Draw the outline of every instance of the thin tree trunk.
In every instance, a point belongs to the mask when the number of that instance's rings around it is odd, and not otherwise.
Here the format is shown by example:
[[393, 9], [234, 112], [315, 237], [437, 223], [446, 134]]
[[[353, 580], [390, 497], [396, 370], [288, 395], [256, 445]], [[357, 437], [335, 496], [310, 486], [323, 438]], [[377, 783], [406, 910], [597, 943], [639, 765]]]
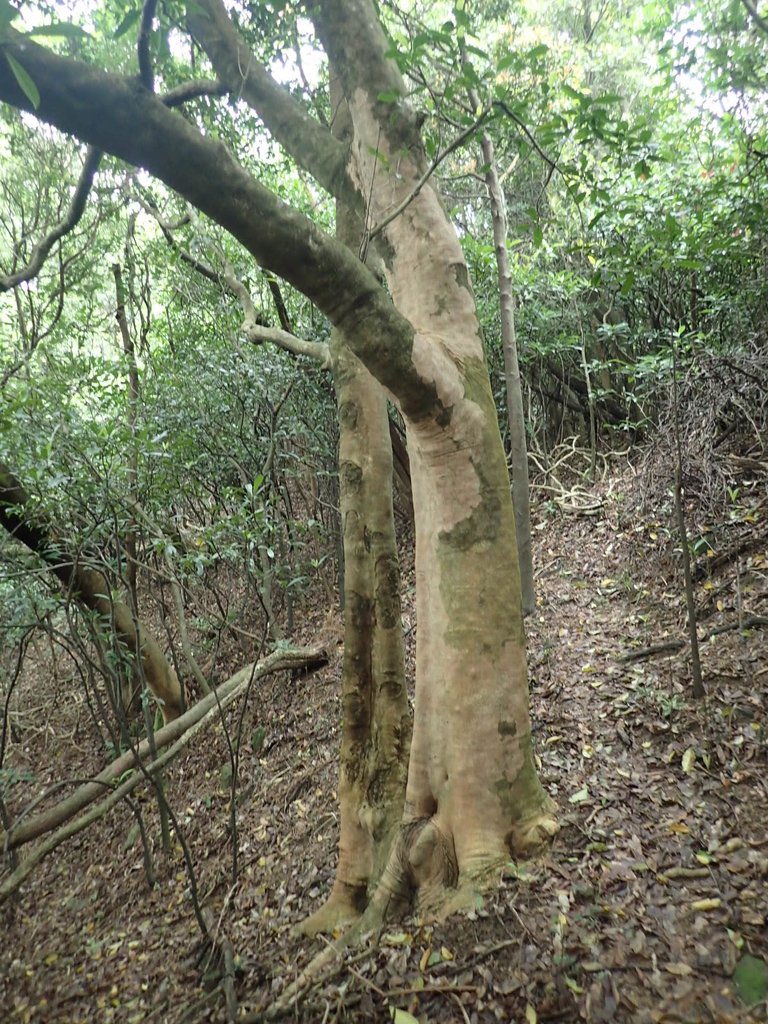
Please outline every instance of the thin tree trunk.
[[[535, 609], [530, 502], [530, 492], [524, 409], [519, 365], [515, 318], [515, 301], [510, 268], [507, 242], [508, 226], [505, 195], [498, 173], [492, 139], [484, 129], [480, 136], [484, 167], [484, 176], [490, 202], [496, 259], [509, 431], [512, 475], [512, 496], [515, 516], [516, 536], [520, 573], [523, 615], [531, 614]], [[473, 108], [477, 110], [481, 108], [480, 97], [471, 87], [468, 91]], [[462, 60], [466, 63], [467, 59], [462, 46]]]
[[[334, 330], [331, 340], [332, 373], [336, 390], [340, 436], [339, 447], [340, 506], [344, 549], [344, 653], [342, 671], [342, 733], [339, 788], [340, 816], [339, 858], [332, 892], [324, 905], [303, 924], [306, 932], [331, 931], [360, 917], [381, 876], [402, 817], [411, 729], [405, 682], [399, 571], [394, 525], [392, 493], [393, 465], [388, 412], [383, 390], [345, 343], [342, 332]], [[359, 221], [341, 206], [337, 210], [337, 236], [349, 246], [359, 242]], [[335, 103], [335, 131], [341, 134], [349, 122], [343, 104]]]
[[677, 523], [681, 547], [684, 577], [684, 588], [688, 618], [688, 626], [692, 671], [692, 691], [695, 698], [700, 699], [707, 695], [703, 682], [697, 630], [697, 618], [691, 568], [690, 554], [683, 502], [683, 461], [680, 431], [677, 374], [677, 344], [675, 338], [672, 342], [673, 368], [673, 412], [675, 451], [674, 500]]
[[[130, 446], [127, 457], [126, 470], [128, 489], [128, 506], [133, 509], [138, 500], [137, 488], [138, 468], [138, 455], [136, 435], [139, 398], [139, 375], [134, 346], [128, 323], [126, 311], [126, 296], [120, 263], [115, 263], [112, 267], [116, 290], [116, 317], [128, 370], [126, 396], [127, 422], [130, 438]], [[137, 574], [138, 567], [137, 556], [137, 547], [138, 525], [132, 512], [126, 528], [124, 543], [127, 564], [125, 574], [131, 603], [135, 614], [138, 615]]]

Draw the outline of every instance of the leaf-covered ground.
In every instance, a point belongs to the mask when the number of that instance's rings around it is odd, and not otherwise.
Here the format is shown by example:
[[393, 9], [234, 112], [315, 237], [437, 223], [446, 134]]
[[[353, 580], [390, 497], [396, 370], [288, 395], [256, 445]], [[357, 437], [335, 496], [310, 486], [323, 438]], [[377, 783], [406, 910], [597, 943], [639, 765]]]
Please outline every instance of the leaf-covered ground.
[[[703, 634], [758, 618], [754, 629], [725, 629], [701, 646], [708, 700], [697, 705], [689, 697], [690, 664], [684, 648], [627, 660], [622, 657], [684, 636], [684, 602], [673, 542], [658, 522], [623, 511], [616, 481], [582, 515], [550, 512], [537, 532], [538, 610], [529, 625], [530, 667], [536, 746], [544, 782], [560, 807], [561, 830], [546, 861], [509, 867], [482, 907], [437, 924], [408, 920], [391, 925], [377, 948], [351, 948], [312, 987], [290, 1018], [305, 1021], [493, 1022], [746, 1022], [768, 1020], [768, 642], [768, 550], [754, 522], [737, 521], [708, 547], [696, 585]], [[164, 859], [153, 797], [140, 796], [158, 882], [149, 888], [134, 816], [125, 806], [56, 850], [0, 913], [0, 1018], [9, 1022], [190, 1022], [227, 1020], [225, 990], [241, 1015], [266, 1008], [322, 945], [294, 936], [291, 927], [319, 905], [332, 879], [337, 827], [335, 783], [339, 712], [337, 688], [340, 648], [334, 647], [330, 666], [307, 676], [266, 678], [251, 694], [241, 723], [239, 708], [228, 717], [231, 734], [242, 734], [235, 835], [229, 810], [229, 758], [222, 728], [204, 734], [166, 773], [169, 796], [191, 853], [199, 896], [218, 943], [215, 955], [202, 945], [189, 897], [190, 880], [178, 842]], [[12, 786], [8, 798], [15, 813], [37, 792], [59, 778], [81, 779], [101, 767], [85, 707], [73, 692], [47, 692], [44, 662], [19, 694], [28, 710], [18, 717], [7, 764], [36, 778]], [[715, 559], [743, 535], [759, 539], [736, 560]], [[237, 851], [237, 882], [233, 884], [233, 846]], [[306, 620], [306, 639], [320, 626]]]

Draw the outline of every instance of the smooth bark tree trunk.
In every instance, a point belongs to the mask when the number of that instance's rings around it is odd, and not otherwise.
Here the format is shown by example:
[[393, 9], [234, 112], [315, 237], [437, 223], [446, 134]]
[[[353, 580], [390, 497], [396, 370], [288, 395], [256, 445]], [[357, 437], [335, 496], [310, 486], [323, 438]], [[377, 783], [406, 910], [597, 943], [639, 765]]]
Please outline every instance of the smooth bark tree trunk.
[[[368, 0], [330, 0], [311, 6], [310, 12], [323, 45], [342, 81], [354, 128], [349, 175], [369, 198], [368, 223], [386, 223], [380, 241], [394, 304], [415, 328], [411, 365], [436, 394], [402, 409], [407, 428], [416, 524], [417, 660], [415, 717], [403, 825], [376, 901], [384, 911], [416, 895], [419, 907], [432, 914], [454, 905], [512, 854], [529, 853], [555, 830], [550, 803], [539, 782], [534, 765], [528, 707], [519, 566], [507, 468], [483, 351], [481, 331], [464, 258], [454, 229], [430, 183], [421, 186], [426, 161], [413, 118], [402, 104], [384, 103], [379, 96], [406, 92], [395, 67], [383, 57], [388, 47]], [[387, 223], [392, 210], [403, 211]]]
[[176, 719], [184, 710], [183, 691], [176, 674], [159, 645], [141, 621], [135, 618], [126, 604], [112, 596], [110, 584], [103, 573], [79, 561], [77, 557], [61, 549], [55, 542], [49, 529], [33, 520], [26, 511], [30, 500], [21, 484], [6, 466], [0, 464], [0, 526], [44, 560], [64, 588], [91, 611], [98, 613], [105, 627], [132, 656], [140, 658], [140, 673], [160, 705], [166, 723]]
[[515, 321], [515, 301], [507, 245], [507, 222], [505, 197], [497, 172], [492, 141], [486, 131], [481, 134], [481, 146], [486, 167], [485, 178], [491, 204], [499, 293], [502, 343], [503, 350], [512, 471], [512, 492], [521, 580], [521, 591], [523, 615], [531, 614], [535, 609], [530, 502], [530, 492], [525, 421]]
[[[307, 933], [328, 932], [352, 923], [363, 913], [383, 871], [402, 817], [411, 733], [411, 723], [406, 690], [400, 595], [400, 575], [394, 524], [393, 495], [393, 455], [385, 392], [346, 344], [342, 331], [333, 330], [329, 352], [338, 408], [340, 512], [344, 553], [344, 652], [342, 670], [342, 732], [339, 779], [340, 831], [338, 863], [333, 887], [327, 902], [301, 926]], [[336, 237], [350, 248], [359, 245], [361, 229], [359, 219], [339, 202], [336, 217]], [[336, 138], [347, 138], [352, 127], [345, 104], [332, 79], [331, 90]]]
[[332, 931], [360, 917], [383, 871], [402, 817], [411, 733], [411, 725], [405, 681], [399, 571], [392, 505], [392, 459], [386, 403], [380, 387], [335, 331], [331, 344], [340, 428], [339, 474], [345, 574], [344, 649], [342, 672], [342, 735], [339, 779], [340, 831], [338, 864], [333, 888], [327, 902], [301, 926], [306, 932]]

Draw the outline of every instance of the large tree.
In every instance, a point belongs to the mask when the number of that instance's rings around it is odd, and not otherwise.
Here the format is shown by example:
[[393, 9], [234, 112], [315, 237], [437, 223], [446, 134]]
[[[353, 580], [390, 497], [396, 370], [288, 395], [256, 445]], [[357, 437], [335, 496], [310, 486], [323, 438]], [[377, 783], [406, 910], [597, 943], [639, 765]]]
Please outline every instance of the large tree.
[[[416, 529], [417, 658], [415, 711], [403, 821], [383, 876], [379, 906], [395, 907], [415, 896], [423, 910], [440, 910], [508, 858], [537, 848], [556, 828], [548, 799], [536, 775], [531, 742], [515, 528], [506, 465], [486, 368], [474, 297], [457, 235], [430, 181], [418, 115], [406, 102], [404, 85], [371, 0], [316, 0], [307, 9], [348, 108], [351, 126], [349, 141], [338, 140], [270, 76], [246, 43], [221, 0], [196, 0], [188, 9], [189, 28], [207, 53], [220, 82], [187, 85], [158, 96], [144, 31], [139, 32], [139, 77], [121, 76], [48, 50], [8, 28], [0, 64], [0, 98], [111, 154], [146, 169], [233, 234], [261, 264], [306, 294], [337, 328], [337, 338], [385, 388], [405, 420], [411, 463]], [[224, 145], [173, 108], [193, 94], [220, 91], [222, 86], [248, 103], [287, 153], [366, 226], [357, 254], [264, 188]], [[383, 283], [368, 267], [374, 252], [386, 279]], [[145, 3], [143, 27], [150, 23], [155, 4]]]

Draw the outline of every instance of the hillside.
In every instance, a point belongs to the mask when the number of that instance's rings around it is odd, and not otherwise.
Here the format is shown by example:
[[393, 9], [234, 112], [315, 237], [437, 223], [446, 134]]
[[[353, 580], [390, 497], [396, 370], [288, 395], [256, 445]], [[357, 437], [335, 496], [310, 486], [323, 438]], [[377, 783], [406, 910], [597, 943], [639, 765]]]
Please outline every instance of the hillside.
[[[410, 919], [390, 924], [377, 945], [350, 948], [312, 984], [289, 1019], [309, 1021], [391, 1021], [497, 1021], [756, 1022], [765, 1019], [768, 964], [768, 821], [766, 692], [768, 688], [768, 557], [760, 484], [744, 494], [748, 508], [725, 524], [697, 583], [706, 701], [691, 701], [684, 628], [685, 608], [672, 535], [637, 503], [638, 477], [615, 462], [603, 483], [557, 510], [538, 507], [535, 535], [538, 606], [528, 625], [535, 746], [544, 784], [557, 803], [561, 828], [545, 861], [511, 865], [482, 905], [437, 924]], [[199, 735], [166, 772], [168, 796], [188, 845], [199, 899], [216, 940], [215, 950], [201, 943], [190, 900], [190, 877], [177, 841], [168, 860], [162, 854], [156, 805], [145, 786], [135, 796], [145, 825], [156, 883], [150, 890], [134, 815], [124, 804], [55, 850], [1, 910], [0, 1003], [9, 1022], [190, 1022], [241, 1019], [268, 1007], [322, 945], [296, 936], [291, 929], [316, 907], [332, 882], [337, 836], [336, 772], [339, 732], [340, 629], [334, 611], [301, 614], [294, 641], [322, 640], [331, 660], [321, 670], [265, 677], [226, 715], [230, 736], [241, 736], [236, 801], [237, 882], [232, 884], [231, 768], [226, 739], [220, 724]], [[78, 690], [56, 688], [42, 644], [29, 659], [11, 705], [5, 779], [10, 810], [17, 815], [46, 787], [89, 777], [102, 766], [89, 717]], [[755, 544], [736, 561], [716, 558], [738, 543], [747, 515]], [[413, 640], [411, 571], [406, 569], [404, 623]]]

